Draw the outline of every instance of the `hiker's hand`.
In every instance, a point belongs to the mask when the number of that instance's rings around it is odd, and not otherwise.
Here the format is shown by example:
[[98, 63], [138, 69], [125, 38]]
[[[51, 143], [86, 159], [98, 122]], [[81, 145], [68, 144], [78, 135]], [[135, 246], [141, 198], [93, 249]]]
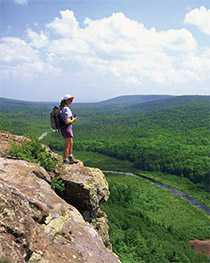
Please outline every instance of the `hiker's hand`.
[[74, 117], [70, 118], [69, 118], [65, 121], [66, 125], [72, 124], [78, 119]]
[[77, 117], [73, 117], [71, 120], [72, 124], [73, 123], [77, 121]]

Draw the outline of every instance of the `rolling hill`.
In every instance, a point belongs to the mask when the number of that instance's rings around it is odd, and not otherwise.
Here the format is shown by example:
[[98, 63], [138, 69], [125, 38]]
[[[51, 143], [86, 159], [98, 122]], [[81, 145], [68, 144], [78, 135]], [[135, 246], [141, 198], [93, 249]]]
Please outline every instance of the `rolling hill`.
[[[76, 108], [81, 108], [79, 107], [86, 108], [98, 108], [106, 106], [114, 106], [121, 107], [134, 105], [148, 102], [157, 101], [164, 99], [167, 99], [172, 97], [173, 96], [165, 95], [124, 95], [126, 96], [121, 96], [106, 100], [104, 100], [99, 102], [91, 103], [92, 102], [86, 103], [75, 103], [74, 106]], [[0, 110], [6, 110], [19, 108], [20, 109], [24, 107], [39, 108], [37, 107], [46, 108], [51, 108], [52, 106], [57, 104], [57, 102], [42, 102], [18, 100], [5, 98], [0, 97]]]

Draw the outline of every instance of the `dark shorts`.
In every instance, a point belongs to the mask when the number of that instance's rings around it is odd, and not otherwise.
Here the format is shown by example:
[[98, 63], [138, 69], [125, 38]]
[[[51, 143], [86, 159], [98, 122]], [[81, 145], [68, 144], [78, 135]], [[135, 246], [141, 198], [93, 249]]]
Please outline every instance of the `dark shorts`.
[[73, 138], [74, 137], [73, 133], [73, 129], [72, 125], [69, 125], [69, 126], [62, 128], [61, 129], [61, 133], [64, 138]]

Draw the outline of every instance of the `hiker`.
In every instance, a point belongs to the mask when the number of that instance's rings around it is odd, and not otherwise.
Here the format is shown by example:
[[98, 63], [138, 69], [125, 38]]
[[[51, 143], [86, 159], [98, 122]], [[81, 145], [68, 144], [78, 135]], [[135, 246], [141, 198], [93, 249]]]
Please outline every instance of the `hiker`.
[[67, 94], [62, 99], [60, 103], [60, 115], [65, 124], [65, 126], [61, 127], [60, 131], [65, 140], [65, 147], [63, 157], [63, 162], [66, 164], [71, 164], [78, 163], [78, 159], [77, 161], [73, 156], [73, 136], [74, 138], [73, 131], [73, 125], [72, 125], [77, 119], [76, 115], [73, 115], [71, 110], [70, 107], [74, 99], [74, 96]]

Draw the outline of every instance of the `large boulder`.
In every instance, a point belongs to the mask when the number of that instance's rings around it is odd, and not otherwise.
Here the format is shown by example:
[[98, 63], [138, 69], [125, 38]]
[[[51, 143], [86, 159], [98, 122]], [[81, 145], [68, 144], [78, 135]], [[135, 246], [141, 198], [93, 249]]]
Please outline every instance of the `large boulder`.
[[63, 199], [77, 208], [82, 214], [84, 219], [90, 223], [91, 223], [101, 236], [104, 243], [107, 247], [111, 248], [111, 243], [109, 239], [109, 230], [107, 217], [105, 213], [100, 208], [100, 204], [108, 200], [109, 194], [109, 190], [107, 181], [104, 175], [100, 169], [85, 167], [81, 161], [77, 164], [71, 165], [66, 165], [60, 166], [57, 172], [60, 178], [64, 182], [65, 188], [63, 192], [59, 194]]
[[63, 181], [65, 185], [65, 189], [63, 193], [63, 196], [66, 201], [72, 204], [76, 207], [82, 212], [86, 212], [91, 211], [94, 213], [102, 202], [107, 201], [109, 196], [109, 191], [108, 184], [106, 180], [105, 176], [102, 171], [96, 168], [85, 167], [82, 163], [71, 165], [64, 165], [59, 168], [57, 172], [58, 172], [59, 176]]
[[51, 179], [46, 171], [37, 165], [21, 160], [14, 160], [6, 158], [0, 158], [0, 249], [0, 256], [8, 258], [12, 262], [28, 262], [32, 263], [39, 262], [76, 262], [91, 262], [89, 263], [100, 262], [120, 262], [117, 256], [113, 254], [111, 250], [105, 247], [101, 237], [91, 224], [85, 221], [82, 216], [76, 208], [69, 204], [55, 193], [48, 183]]

